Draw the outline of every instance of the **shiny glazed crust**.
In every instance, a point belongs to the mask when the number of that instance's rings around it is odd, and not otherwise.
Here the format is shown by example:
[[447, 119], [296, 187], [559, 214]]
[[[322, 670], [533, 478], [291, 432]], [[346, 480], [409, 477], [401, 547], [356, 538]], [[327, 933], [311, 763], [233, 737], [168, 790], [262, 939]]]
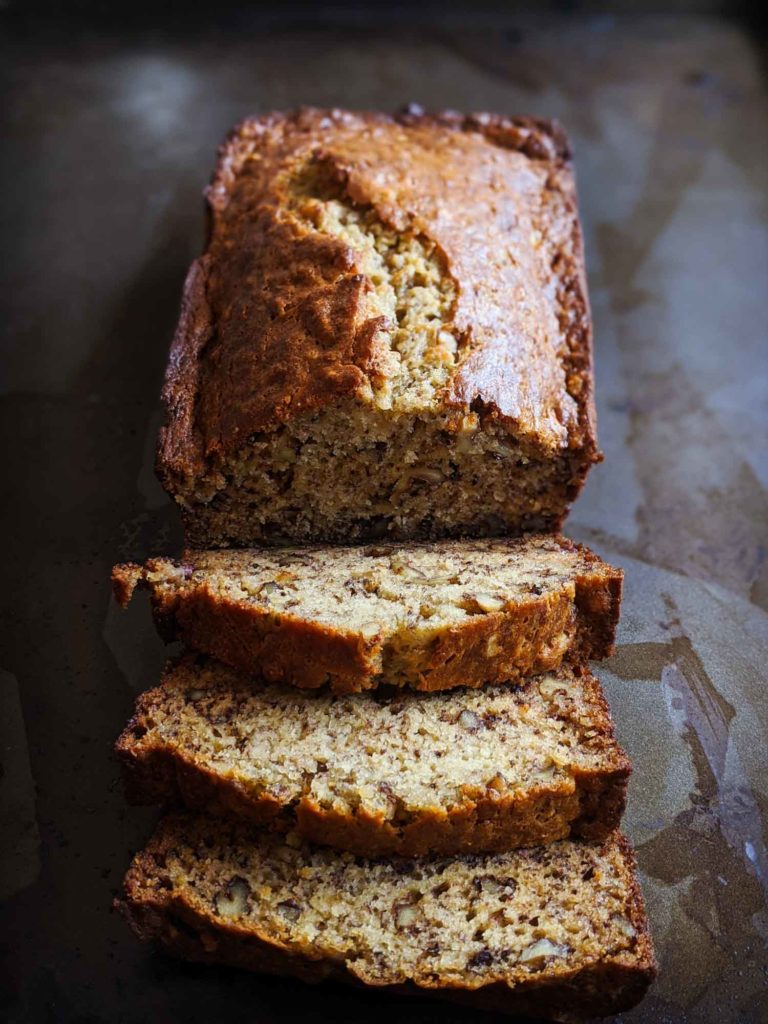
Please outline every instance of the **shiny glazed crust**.
[[[301, 605], [283, 614], [251, 600], [232, 598], [203, 578], [196, 580], [195, 566], [211, 553], [187, 551], [179, 563], [153, 558], [143, 567], [125, 563], [112, 569], [113, 594], [122, 607], [128, 603], [137, 585], [149, 588], [154, 617], [160, 633], [168, 640], [179, 639], [233, 667], [310, 690], [328, 684], [336, 694], [372, 689], [387, 682], [430, 691], [516, 681], [566, 665], [607, 658], [612, 652], [620, 610], [623, 573], [584, 548], [561, 537], [531, 539], [531, 543], [552, 545], [573, 554], [573, 564], [563, 586], [540, 595], [528, 593], [496, 612], [474, 615], [457, 624], [447, 625], [414, 662], [408, 673], [397, 677], [387, 670], [387, 651], [392, 638], [383, 633], [374, 637], [363, 635], [352, 626], [340, 630], [301, 615]], [[525, 560], [526, 540], [506, 542], [510, 550], [518, 549]], [[163, 578], [180, 574], [179, 584], [163, 585]], [[461, 542], [450, 542], [444, 547], [450, 560], [450, 548], [461, 551]], [[322, 559], [322, 550], [311, 550], [310, 555]]]
[[[357, 778], [359, 804], [352, 809], [336, 799], [322, 802], [311, 790], [311, 779], [303, 781], [303, 792], [285, 791], [284, 797], [255, 789], [258, 772], [249, 771], [248, 758], [243, 754], [236, 769], [215, 761], [210, 722], [203, 718], [193, 737], [164, 736], [157, 725], [168, 712], [169, 702], [188, 695], [227, 694], [231, 710], [217, 709], [216, 719], [221, 735], [228, 736], [227, 716], [247, 692], [249, 680], [238, 678], [222, 667], [190, 656], [169, 666], [161, 686], [140, 696], [135, 713], [117, 742], [116, 751], [122, 763], [128, 801], [140, 804], [183, 805], [209, 814], [264, 825], [282, 833], [293, 830], [308, 840], [367, 857], [496, 852], [555, 841], [571, 835], [600, 841], [618, 826], [625, 807], [630, 762], [615, 740], [609, 709], [597, 680], [586, 671], [561, 676], [565, 692], [573, 694], [573, 703], [552, 712], [553, 722], [567, 731], [578, 751], [565, 774], [547, 780], [534, 778], [526, 785], [499, 785], [495, 770], [511, 778], [506, 763], [495, 763], [484, 785], [462, 785], [463, 798], [444, 807], [435, 793], [421, 807], [411, 806], [393, 816], [380, 806], [366, 804], [366, 784]], [[514, 738], [526, 747], [530, 765], [541, 755], [538, 731], [543, 725], [531, 712], [531, 723]], [[537, 679], [504, 698], [523, 713], [540, 701]], [[282, 714], [286, 737], [305, 731], [296, 697]], [[386, 728], [376, 717], [358, 732], [361, 756], [367, 744], [365, 728]], [[458, 693], [449, 706], [457, 717], [466, 705]], [[579, 764], [578, 748], [587, 742], [593, 755]], [[378, 782], [398, 796], [398, 786], [382, 776]], [[467, 713], [479, 721], [490, 701]], [[253, 680], [252, 685], [264, 693], [268, 707], [270, 687]], [[421, 699], [399, 696], [400, 704]], [[326, 735], [317, 739], [318, 747], [329, 742]], [[342, 706], [336, 714], [350, 714]]]
[[618, 831], [606, 838], [603, 849], [616, 849], [622, 862], [620, 883], [624, 891], [624, 910], [636, 933], [631, 949], [602, 956], [572, 970], [546, 968], [532, 977], [491, 980], [484, 984], [469, 975], [463, 984], [453, 979], [449, 982], [434, 973], [422, 973], [401, 984], [380, 984], [343, 959], [325, 959], [310, 943], [302, 947], [264, 929], [226, 921], [205, 909], [204, 901], [183, 884], [169, 879], [165, 870], [166, 857], [195, 835], [197, 821], [188, 815], [165, 819], [145, 850], [137, 854], [125, 878], [122, 895], [114, 902], [140, 940], [156, 942], [170, 954], [196, 962], [231, 966], [259, 972], [295, 977], [309, 984], [329, 980], [372, 986], [385, 993], [430, 995], [505, 1014], [534, 1016], [567, 1024], [618, 1013], [637, 1005], [658, 973], [632, 848]]
[[[190, 268], [164, 386], [167, 419], [159, 440], [158, 471], [165, 486], [181, 503], [190, 543], [198, 547], [262, 541], [371, 539], [381, 529], [393, 536], [439, 536], [558, 528], [598, 454], [596, 443], [591, 356], [591, 331], [579, 224], [567, 143], [558, 125], [537, 119], [445, 113], [432, 116], [414, 107], [395, 116], [310, 109], [246, 120], [224, 142], [209, 192], [210, 232], [206, 253]], [[514, 439], [521, 470], [509, 470], [506, 487], [516, 489], [515, 473], [535, 474], [549, 467], [535, 498], [513, 513], [456, 520], [428, 503], [411, 517], [362, 515], [339, 524], [332, 515], [297, 526], [288, 521], [248, 520], [241, 507], [222, 509], [220, 501], [240, 500], [241, 472], [231, 461], [255, 439], [260, 442], [312, 419], [326, 409], [369, 409], [392, 372], [387, 319], [370, 308], [371, 283], [348, 245], [294, 217], [293, 177], [308, 161], [330, 176], [346, 203], [373, 213], [385, 230], [425, 240], [456, 287], [450, 325], [460, 344], [453, 369], [421, 414], [439, 420], [443, 435], [456, 437], [468, 414], [477, 418], [481, 432]], [[553, 249], [545, 264], [535, 252], [543, 243]], [[377, 473], [372, 454], [360, 464]], [[310, 492], [296, 491], [296, 503], [310, 499]], [[434, 500], [449, 506], [451, 490]]]

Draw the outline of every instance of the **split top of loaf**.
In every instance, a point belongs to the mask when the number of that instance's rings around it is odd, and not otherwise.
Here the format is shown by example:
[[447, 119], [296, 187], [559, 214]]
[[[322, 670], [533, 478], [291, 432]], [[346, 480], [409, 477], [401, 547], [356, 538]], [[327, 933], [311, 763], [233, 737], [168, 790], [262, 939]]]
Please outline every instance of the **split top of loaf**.
[[510, 681], [557, 668], [561, 664], [605, 657], [611, 650], [620, 607], [622, 573], [582, 547], [558, 536], [536, 536], [515, 540], [474, 540], [393, 546], [187, 551], [181, 560], [151, 559], [145, 566], [117, 565], [112, 575], [117, 599], [125, 605], [138, 582], [150, 589], [156, 620], [166, 633], [233, 666], [306, 688], [329, 684], [337, 692], [370, 689], [383, 683], [432, 690]]
[[566, 140], [556, 124], [524, 117], [429, 115], [415, 109], [393, 116], [306, 109], [246, 120], [225, 140], [207, 197], [211, 216], [208, 245], [189, 273], [165, 382], [167, 422], [161, 436], [158, 466], [161, 479], [183, 508], [189, 544], [200, 546], [296, 541], [483, 535], [557, 528], [598, 454], [595, 441], [590, 325], [575, 190]]

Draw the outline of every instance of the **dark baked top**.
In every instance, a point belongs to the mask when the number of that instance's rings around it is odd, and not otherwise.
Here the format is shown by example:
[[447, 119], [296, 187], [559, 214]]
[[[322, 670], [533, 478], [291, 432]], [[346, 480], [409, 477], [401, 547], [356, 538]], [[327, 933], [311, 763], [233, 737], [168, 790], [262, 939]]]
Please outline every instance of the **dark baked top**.
[[190, 270], [164, 391], [170, 417], [161, 440], [160, 468], [182, 476], [197, 475], [211, 457], [235, 450], [253, 435], [349, 396], [372, 402], [391, 369], [387, 319], [375, 305], [375, 286], [360, 253], [344, 239], [314, 227], [300, 209], [308, 182], [373, 217], [381, 228], [414, 238], [434, 253], [452, 284], [451, 326], [459, 344], [454, 368], [434, 399], [441, 409], [472, 410], [502, 420], [528, 443], [545, 452], [566, 448], [595, 449], [591, 397], [589, 321], [576, 202], [567, 144], [557, 124], [533, 119], [447, 113], [430, 116], [413, 107], [397, 116], [310, 109], [246, 120], [225, 140], [207, 197], [211, 215], [208, 249]]

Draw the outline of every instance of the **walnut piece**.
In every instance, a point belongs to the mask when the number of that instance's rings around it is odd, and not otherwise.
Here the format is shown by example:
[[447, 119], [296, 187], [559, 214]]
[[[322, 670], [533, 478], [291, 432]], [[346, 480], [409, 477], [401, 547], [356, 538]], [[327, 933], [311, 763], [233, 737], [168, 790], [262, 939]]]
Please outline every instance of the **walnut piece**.
[[555, 943], [546, 938], [542, 938], [525, 949], [519, 958], [521, 963], [532, 963], [543, 960], [550, 957], [566, 957], [570, 951], [570, 947]]
[[214, 899], [216, 913], [223, 917], [233, 918], [244, 915], [248, 910], [251, 891], [248, 883], [243, 877], [233, 877], [225, 887]]

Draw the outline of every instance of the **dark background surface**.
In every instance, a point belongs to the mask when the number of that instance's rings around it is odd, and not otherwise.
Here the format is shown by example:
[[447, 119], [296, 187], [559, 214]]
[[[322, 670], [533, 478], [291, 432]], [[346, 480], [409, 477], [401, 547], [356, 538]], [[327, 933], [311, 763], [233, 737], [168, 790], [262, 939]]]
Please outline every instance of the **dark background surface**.
[[176, 515], [152, 476], [159, 385], [186, 267], [203, 243], [202, 192], [220, 136], [244, 114], [305, 103], [388, 109], [412, 100], [433, 108], [486, 109], [560, 117], [575, 142], [596, 327], [599, 427], [606, 455], [569, 520], [569, 533], [626, 567], [626, 597], [617, 655], [600, 668], [620, 735], [635, 764], [626, 828], [636, 845], [663, 974], [644, 1005], [621, 1019], [634, 1022], [748, 1022], [768, 1019], [767, 719], [767, 568], [768, 99], [762, 38], [755, 23], [724, 17], [718, 5], [672, 4], [672, 13], [611, 15], [593, 5], [523, 14], [506, 4], [392, 6], [286, 6], [268, 11], [220, 9], [215, 19], [178, 4], [174, 14], [86, 3], [43, 17], [41, 4], [0, 9], [2, 81], [3, 361], [0, 419], [6, 468], [2, 481], [4, 583], [0, 597], [0, 1019], [18, 1022], [368, 1020], [491, 1020], [449, 1006], [186, 967], [139, 946], [109, 908], [131, 853], [146, 839], [154, 814], [124, 808], [110, 748], [140, 690], [153, 684], [165, 654], [142, 601], [123, 615], [111, 606], [107, 577], [114, 561], [174, 550], [181, 541]]

